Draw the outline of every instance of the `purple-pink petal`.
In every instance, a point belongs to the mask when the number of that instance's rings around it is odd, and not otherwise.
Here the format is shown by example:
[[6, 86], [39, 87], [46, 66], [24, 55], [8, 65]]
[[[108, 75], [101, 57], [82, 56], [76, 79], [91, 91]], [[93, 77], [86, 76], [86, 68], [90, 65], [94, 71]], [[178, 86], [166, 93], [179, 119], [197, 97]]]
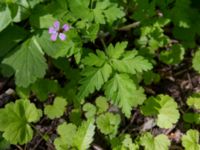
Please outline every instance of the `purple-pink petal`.
[[56, 33], [51, 35], [51, 39], [52, 41], [56, 41], [58, 34], [59, 33]]
[[70, 26], [66, 24], [64, 24], [62, 28], [64, 31], [68, 31], [70, 28]]
[[59, 36], [59, 37], [61, 40], [65, 40], [66, 39], [66, 35], [64, 33], [60, 33]]
[[58, 31], [60, 27], [60, 22], [59, 21], [55, 21], [54, 23], [54, 27], [56, 31]]
[[55, 34], [57, 32], [53, 27], [49, 27], [49, 29], [48, 33], [51, 34]]

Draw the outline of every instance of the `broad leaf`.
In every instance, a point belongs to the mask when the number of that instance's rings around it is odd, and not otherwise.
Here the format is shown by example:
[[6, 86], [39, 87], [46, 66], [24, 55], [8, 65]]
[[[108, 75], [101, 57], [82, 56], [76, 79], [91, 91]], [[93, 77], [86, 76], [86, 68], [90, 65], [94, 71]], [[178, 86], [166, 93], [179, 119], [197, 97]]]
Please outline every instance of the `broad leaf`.
[[107, 113], [103, 114], [99, 116], [98, 117], [96, 121], [97, 126], [100, 130], [103, 133], [107, 135], [114, 136], [117, 134], [117, 130], [119, 126], [120, 122], [120, 120], [121, 120], [119, 115], [117, 114], [115, 115], [111, 113]]
[[18, 86], [27, 87], [32, 83], [36, 81], [39, 77], [40, 78], [44, 77], [47, 67], [43, 53], [35, 38], [33, 37], [26, 41], [19, 47], [17, 49], [14, 53], [3, 60], [3, 64], [5, 64], [11, 66], [15, 71], [15, 77], [16, 83]]
[[11, 15], [11, 13], [8, 6], [6, 4], [2, 3], [0, 3], [0, 19], [1, 17], [0, 26], [0, 32], [4, 29], [10, 24], [12, 20]]
[[33, 135], [33, 131], [30, 125], [30, 123], [34, 122], [33, 123], [37, 122], [40, 118], [42, 114], [41, 110], [37, 109], [34, 104], [30, 103], [29, 100], [28, 100], [20, 99], [22, 100], [18, 100], [14, 103], [12, 102], [6, 105], [5, 108], [1, 108], [0, 111], [0, 131], [3, 131], [3, 137], [7, 140], [12, 144], [24, 144], [28, 142], [32, 139]]
[[56, 97], [54, 100], [53, 105], [46, 105], [44, 109], [44, 114], [48, 116], [48, 118], [52, 119], [61, 117], [64, 113], [65, 112], [65, 108], [67, 104], [67, 103], [66, 99], [60, 97]]
[[182, 144], [185, 149], [186, 150], [198, 150], [200, 149], [199, 138], [199, 132], [197, 130], [193, 130], [191, 129], [187, 131], [186, 135], [183, 135], [182, 138]]
[[140, 139], [140, 141], [141, 145], [145, 147], [145, 150], [168, 150], [170, 145], [170, 142], [167, 136], [163, 134], [157, 135], [159, 136], [153, 137], [154, 136], [150, 133], [148, 132], [143, 135], [142, 136]]
[[142, 105], [142, 113], [147, 116], [152, 115], [156, 115], [157, 117], [157, 125], [162, 128], [171, 128], [175, 122], [176, 123], [178, 120], [180, 115], [177, 107], [178, 107], [176, 102], [170, 96], [166, 95], [159, 95], [156, 97], [150, 97], [145, 103], [143, 107]]

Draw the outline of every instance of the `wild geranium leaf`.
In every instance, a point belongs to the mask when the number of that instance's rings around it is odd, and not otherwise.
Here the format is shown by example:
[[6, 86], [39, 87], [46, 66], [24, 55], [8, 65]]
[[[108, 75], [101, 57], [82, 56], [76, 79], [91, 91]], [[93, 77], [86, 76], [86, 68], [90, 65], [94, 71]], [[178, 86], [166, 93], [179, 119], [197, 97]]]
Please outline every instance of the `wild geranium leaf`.
[[9, 9], [8, 5], [7, 5], [4, 3], [0, 3], [0, 19], [1, 17], [0, 26], [0, 32], [4, 29], [10, 24], [12, 20], [11, 15], [11, 13]]
[[112, 72], [112, 68], [108, 64], [104, 64], [103, 66], [99, 68], [89, 67], [85, 68], [82, 73], [82, 77], [83, 75], [84, 77], [80, 82], [81, 86], [80, 87], [78, 96], [81, 98], [84, 98], [88, 96], [88, 95], [96, 90], [100, 90], [103, 85], [109, 78]]
[[128, 42], [126, 41], [122, 42], [118, 42], [114, 47], [111, 43], [108, 47], [107, 46], [106, 53], [110, 58], [119, 59], [121, 57], [125, 50], [128, 44]]
[[0, 134], [0, 149], [2, 150], [6, 150], [10, 149], [10, 143], [2, 137], [2, 134]]
[[74, 138], [75, 140], [73, 142], [73, 146], [74, 146], [79, 150], [85, 150], [89, 148], [91, 143], [92, 143], [94, 134], [95, 134], [94, 129], [95, 131], [95, 125], [94, 127], [93, 121], [88, 120], [88, 121], [82, 123], [80, 127], [78, 129]]
[[56, 148], [56, 150], [64, 150], [69, 149], [72, 145], [76, 132], [77, 127], [73, 124], [72, 123], [66, 124], [68, 123], [64, 123], [60, 125], [59, 125], [57, 129], [57, 131], [60, 136], [61, 137], [57, 137], [54, 142], [54, 144]]
[[195, 70], [199, 73], [200, 73], [200, 63], [199, 65], [200, 59], [200, 49], [198, 49], [194, 55], [193, 59], [192, 60], [192, 65]]
[[180, 115], [178, 110], [177, 107], [178, 107], [176, 102], [173, 99], [173, 98], [167, 95], [159, 95], [156, 97], [151, 97], [147, 100], [146, 100], [144, 105], [141, 109], [143, 114], [147, 116], [151, 116], [151, 115], [155, 116], [156, 114], [157, 118], [157, 125], [162, 128], [171, 128], [173, 124], [177, 122], [179, 118]]
[[162, 134], [155, 136], [157, 137], [152, 137], [154, 136], [150, 133], [148, 132], [146, 133], [140, 137], [140, 143], [143, 147], [144, 145], [145, 150], [168, 150], [170, 145], [170, 141], [166, 135]]
[[101, 96], [97, 97], [97, 98], [95, 102], [98, 110], [97, 113], [100, 114], [101, 113], [106, 112], [109, 107], [109, 105], [107, 101], [107, 98], [103, 97], [104, 96]]
[[165, 63], [171, 65], [179, 64], [183, 59], [184, 58], [185, 50], [183, 46], [179, 44], [174, 44], [171, 48], [170, 50], [162, 51], [160, 54], [160, 60]]
[[198, 150], [200, 149], [199, 138], [199, 132], [197, 130], [193, 130], [191, 129], [187, 131], [186, 135], [183, 135], [182, 138], [182, 144], [185, 149], [186, 150]]
[[93, 104], [89, 103], [85, 103], [87, 104], [84, 104], [83, 109], [84, 112], [85, 110], [85, 115], [87, 119], [92, 118], [95, 116], [96, 112], [96, 108]]
[[94, 66], [99, 67], [103, 65], [106, 61], [106, 57], [105, 53], [99, 50], [97, 50], [95, 55], [94, 53], [89, 53], [89, 55], [87, 56], [82, 60], [83, 64], [90, 66]]
[[107, 112], [109, 113], [102, 114], [99, 116], [98, 117], [96, 121], [97, 126], [103, 134], [109, 135], [113, 137], [114, 136], [117, 134], [117, 130], [119, 126], [120, 122], [120, 120], [121, 120], [119, 115], [118, 114], [114, 115], [114, 114]]
[[196, 109], [200, 110], [200, 93], [195, 93], [197, 94], [194, 94], [190, 97], [187, 99], [187, 105], [194, 108], [195, 109]]
[[57, 92], [60, 88], [60, 87], [57, 81], [53, 80], [44, 79], [40, 79], [38, 80], [33, 84], [31, 85], [31, 89], [34, 94], [36, 94], [37, 97], [39, 101], [43, 101], [42, 102], [48, 99], [48, 94], [52, 93], [57, 94]]
[[132, 108], [143, 103], [145, 99], [144, 90], [141, 88], [137, 88], [137, 87], [134, 82], [130, 78], [127, 74], [118, 74], [116, 73], [113, 78], [108, 81], [105, 85], [104, 87], [105, 91], [105, 94], [108, 99], [111, 99], [111, 102], [119, 106], [122, 110], [126, 117], [130, 117]]
[[124, 53], [123, 57], [121, 57], [123, 58], [118, 60], [113, 59], [112, 61], [112, 65], [114, 68], [116, 70], [120, 72], [130, 73], [132, 74], [136, 74], [137, 72], [140, 73], [144, 71], [146, 71], [152, 69], [152, 65], [149, 61], [145, 59], [141, 56], [137, 56], [136, 57], [137, 53], [136, 51], [131, 51], [133, 52], [128, 52]]
[[18, 86], [27, 87], [32, 83], [36, 81], [38, 78], [42, 78], [45, 74], [47, 67], [43, 53], [40, 47], [35, 38], [36, 37], [32, 37], [24, 42], [21, 46], [16, 49], [17, 51], [5, 58], [2, 63], [11, 66], [15, 71], [15, 77], [16, 83]]
[[3, 137], [12, 144], [24, 144], [28, 142], [32, 139], [33, 135], [33, 131], [30, 125], [30, 123], [34, 123], [38, 121], [42, 115], [42, 111], [39, 109], [37, 109], [35, 105], [29, 102], [29, 100], [28, 100], [20, 99], [22, 100], [18, 100], [14, 103], [12, 102], [6, 105], [5, 108], [1, 108], [0, 111], [0, 131], [4, 132], [3, 133]]
[[56, 97], [54, 100], [53, 105], [46, 105], [44, 109], [44, 114], [48, 116], [48, 118], [52, 119], [61, 117], [64, 113], [66, 105], [67, 105], [67, 103], [66, 99], [65, 99], [61, 97]]

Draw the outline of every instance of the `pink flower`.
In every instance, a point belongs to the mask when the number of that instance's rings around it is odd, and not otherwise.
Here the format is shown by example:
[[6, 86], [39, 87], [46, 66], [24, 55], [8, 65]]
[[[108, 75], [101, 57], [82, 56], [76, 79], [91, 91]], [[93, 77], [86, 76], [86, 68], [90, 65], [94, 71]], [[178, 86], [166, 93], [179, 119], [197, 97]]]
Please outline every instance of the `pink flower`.
[[65, 24], [61, 27], [63, 28], [60, 28], [60, 22], [59, 21], [55, 21], [53, 25], [53, 27], [49, 27], [49, 34], [51, 34], [51, 39], [52, 41], [56, 41], [58, 36], [62, 41], [66, 39], [66, 35], [63, 33], [69, 30], [70, 28], [71, 27], [67, 24]]

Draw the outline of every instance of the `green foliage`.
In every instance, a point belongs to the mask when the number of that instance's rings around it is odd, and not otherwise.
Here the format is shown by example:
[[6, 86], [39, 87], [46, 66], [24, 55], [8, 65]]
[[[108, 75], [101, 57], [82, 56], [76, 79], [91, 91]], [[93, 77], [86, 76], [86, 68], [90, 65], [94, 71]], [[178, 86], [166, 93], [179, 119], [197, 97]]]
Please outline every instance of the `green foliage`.
[[184, 57], [185, 51], [184, 47], [178, 44], [176, 44], [172, 46], [170, 50], [164, 51], [163, 50], [160, 54], [160, 60], [165, 63], [168, 64], [173, 65], [178, 64], [182, 61]]
[[95, 102], [98, 110], [97, 113], [100, 114], [104, 112], [106, 112], [109, 107], [107, 100], [105, 97], [100, 96], [99, 98], [98, 96]]
[[61, 97], [56, 97], [54, 100], [53, 105], [46, 105], [44, 109], [44, 114], [48, 116], [48, 118], [52, 119], [61, 117], [64, 113], [66, 108], [65, 108], [67, 104], [67, 103], [66, 99], [65, 99]]
[[122, 108], [122, 112], [127, 116], [125, 117], [130, 117], [131, 113], [132, 107], [136, 107], [136, 106], [141, 104], [144, 102], [145, 98], [144, 92], [142, 88], [140, 88], [138, 89], [137, 87], [131, 79], [127, 74], [115, 74], [115, 75], [112, 79], [107, 82], [104, 88], [105, 88], [105, 96], [112, 100], [112, 102]]
[[162, 128], [171, 128], [175, 122], [176, 123], [178, 121], [179, 117], [180, 116], [178, 111], [177, 108], [178, 107], [176, 102], [170, 96], [166, 95], [159, 95], [156, 97], [151, 97], [147, 100], [146, 100], [144, 105], [141, 108], [143, 114], [147, 116], [157, 116], [157, 121], [156, 121], [158, 126]]
[[120, 122], [120, 117], [119, 115], [115, 115], [111, 113], [104, 113], [106, 114], [102, 114], [99, 116], [98, 117], [96, 121], [97, 126], [100, 130], [103, 133], [107, 135], [113, 136], [117, 134], [117, 130], [119, 126]]
[[192, 65], [195, 70], [199, 72], [200, 72], [200, 68], [199, 64], [200, 58], [200, 49], [198, 49], [194, 55], [192, 62], [193, 64]]
[[34, 36], [26, 41], [19, 47], [17, 49], [14, 53], [3, 60], [3, 64], [5, 64], [11, 66], [15, 71], [15, 77], [16, 83], [18, 86], [27, 87], [32, 83], [34, 83], [38, 78], [42, 78], [45, 74], [47, 67], [47, 65], [41, 48], [35, 38]]
[[185, 149], [186, 150], [198, 150], [200, 149], [199, 138], [199, 132], [197, 130], [193, 130], [191, 129], [187, 131], [185, 136], [184, 134], [182, 137], [182, 144]]
[[200, 110], [200, 94], [198, 93], [194, 94], [192, 95], [194, 96], [189, 97], [187, 100], [187, 105], [194, 108], [195, 109]]
[[42, 113], [40, 109], [37, 109], [35, 105], [29, 102], [29, 100], [28, 100], [20, 99], [22, 100], [18, 100], [14, 103], [10, 103], [5, 106], [5, 108], [1, 108], [0, 111], [0, 131], [4, 132], [3, 133], [3, 137], [12, 144], [24, 144], [28, 142], [32, 139], [33, 135], [33, 131], [31, 127], [30, 123], [35, 123], [39, 120], [42, 115]]
[[152, 137], [154, 136], [150, 133], [149, 132], [145, 133], [145, 134], [141, 136], [140, 141], [141, 145], [144, 146], [145, 150], [168, 150], [170, 145], [170, 141], [166, 135], [162, 134], [155, 136], [157, 137]]
[[85, 110], [85, 115], [87, 119], [92, 118], [95, 116], [96, 112], [96, 108], [93, 104], [87, 103], [85, 105], [84, 103], [83, 110], [84, 112]]
[[79, 150], [84, 150], [89, 148], [91, 143], [93, 140], [94, 133], [95, 127], [93, 124], [93, 121], [88, 121], [82, 122], [81, 126], [77, 128], [76, 126], [70, 123], [71, 124], [64, 123], [58, 126], [58, 127], [57, 131], [60, 136], [61, 137], [56, 138], [54, 142], [55, 146], [57, 150], [63, 150], [71, 148], [76, 148]]

